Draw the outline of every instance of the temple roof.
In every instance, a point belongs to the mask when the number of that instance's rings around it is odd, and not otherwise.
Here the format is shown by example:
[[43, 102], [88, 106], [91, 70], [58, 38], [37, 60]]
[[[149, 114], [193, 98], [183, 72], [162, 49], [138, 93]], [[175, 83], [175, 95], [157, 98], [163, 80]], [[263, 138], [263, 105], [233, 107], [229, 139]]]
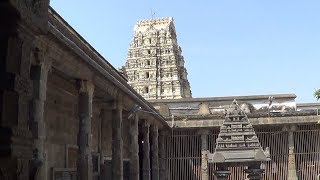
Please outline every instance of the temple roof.
[[255, 132], [253, 127], [249, 121], [245, 113], [241, 109], [236, 100], [235, 99], [225, 113], [225, 119], [220, 129], [220, 132], [216, 141], [216, 147], [215, 151], [209, 158], [211, 162], [218, 163], [233, 163], [246, 162], [261, 161], [265, 161], [269, 160], [269, 153], [264, 151], [261, 146], [258, 138]]

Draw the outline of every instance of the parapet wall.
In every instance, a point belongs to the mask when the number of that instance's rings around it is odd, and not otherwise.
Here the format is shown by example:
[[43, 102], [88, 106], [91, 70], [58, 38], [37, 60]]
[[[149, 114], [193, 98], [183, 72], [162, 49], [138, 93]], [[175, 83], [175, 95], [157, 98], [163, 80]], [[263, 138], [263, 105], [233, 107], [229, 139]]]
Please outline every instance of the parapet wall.
[[199, 115], [215, 115], [224, 114], [225, 111], [229, 106], [234, 99], [236, 99], [243, 111], [248, 114], [271, 113], [278, 113], [295, 112], [297, 108], [296, 102], [295, 101], [296, 95], [292, 94], [277, 94], [273, 95], [267, 95], [245, 96], [235, 96], [223, 97], [201, 98], [191, 98], [179, 99], [157, 100], [150, 100], [151, 103], [159, 110], [162, 115], [167, 116], [176, 116]]

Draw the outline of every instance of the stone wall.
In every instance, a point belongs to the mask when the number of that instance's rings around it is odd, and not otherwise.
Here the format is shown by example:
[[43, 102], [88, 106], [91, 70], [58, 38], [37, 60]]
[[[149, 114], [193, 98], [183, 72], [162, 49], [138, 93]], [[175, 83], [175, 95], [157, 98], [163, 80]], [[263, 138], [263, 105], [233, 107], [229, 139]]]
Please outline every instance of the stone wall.
[[[77, 136], [79, 128], [78, 117], [78, 93], [75, 82], [69, 82], [54, 73], [50, 73], [48, 79], [48, 86], [47, 97], [44, 114], [46, 126], [46, 148], [48, 161], [47, 162], [48, 171], [49, 173], [52, 167], [59, 168], [76, 168], [77, 150]], [[69, 162], [67, 162], [67, 156], [68, 156]], [[67, 154], [69, 150], [69, 154]]]

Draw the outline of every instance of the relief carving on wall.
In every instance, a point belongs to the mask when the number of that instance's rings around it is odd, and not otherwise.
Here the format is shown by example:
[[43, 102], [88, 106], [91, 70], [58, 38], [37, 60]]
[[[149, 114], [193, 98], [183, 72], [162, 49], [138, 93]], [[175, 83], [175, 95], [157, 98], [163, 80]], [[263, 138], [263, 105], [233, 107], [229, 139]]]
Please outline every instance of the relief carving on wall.
[[30, 79], [16, 75], [15, 77], [14, 86], [14, 90], [19, 94], [27, 97], [31, 97], [32, 95], [32, 81]]

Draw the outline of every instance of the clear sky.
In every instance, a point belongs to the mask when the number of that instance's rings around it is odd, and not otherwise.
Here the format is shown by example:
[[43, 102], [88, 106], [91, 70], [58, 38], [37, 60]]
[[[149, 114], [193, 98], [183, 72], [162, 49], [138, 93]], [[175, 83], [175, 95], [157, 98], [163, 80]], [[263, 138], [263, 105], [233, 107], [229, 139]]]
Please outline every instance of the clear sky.
[[103, 56], [115, 67], [121, 67], [125, 62], [128, 48], [133, 35], [133, 28], [138, 20], [151, 19], [151, 8], [155, 13], [155, 17], [166, 17], [170, 16], [174, 18], [178, 41], [182, 49], [189, 80], [194, 97], [203, 97], [292, 93], [297, 95], [297, 102], [315, 102], [313, 95], [314, 90], [320, 87], [319, 79], [320, 57], [320, 0], [204, 0], [191, 0], [187, 1], [177, 0], [148, 0], [115, 0], [111, 1], [99, 0], [86, 1], [82, 0], [51, 0], [51, 6]]

